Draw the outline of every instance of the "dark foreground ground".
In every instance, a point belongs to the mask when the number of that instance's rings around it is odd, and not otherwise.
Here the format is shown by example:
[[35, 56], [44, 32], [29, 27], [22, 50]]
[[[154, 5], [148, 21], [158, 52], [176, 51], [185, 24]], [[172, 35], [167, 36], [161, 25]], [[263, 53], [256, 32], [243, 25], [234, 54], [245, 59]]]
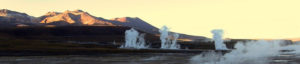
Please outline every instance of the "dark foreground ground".
[[[0, 64], [202, 64], [205, 62], [201, 63], [192, 63], [190, 59], [194, 56], [199, 54], [191, 53], [120, 53], [118, 54], [109, 54], [89, 55], [70, 55], [50, 56], [8, 56], [0, 57]], [[269, 59], [273, 60], [268, 64], [299, 64], [300, 56], [298, 55], [283, 55], [285, 56], [280, 56], [272, 58]], [[244, 63], [247, 64], [254, 64], [250, 62], [251, 63]], [[237, 61], [239, 60], [238, 58]], [[257, 61], [252, 61], [255, 62]]]
[[189, 58], [197, 54], [193, 54], [187, 53], [188, 54], [169, 53], [163, 54], [159, 53], [155, 53], [137, 54], [123, 53], [121, 54], [112, 54], [94, 55], [79, 55], [73, 56], [75, 55], [59, 56], [31, 56], [13, 57], [0, 57], [0, 64], [186, 64], [189, 62]]

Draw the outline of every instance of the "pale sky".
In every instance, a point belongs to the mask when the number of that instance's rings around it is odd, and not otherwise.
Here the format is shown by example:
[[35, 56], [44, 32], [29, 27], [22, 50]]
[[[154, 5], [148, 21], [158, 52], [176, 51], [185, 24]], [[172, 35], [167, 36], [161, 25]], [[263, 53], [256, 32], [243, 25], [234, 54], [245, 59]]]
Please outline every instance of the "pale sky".
[[138, 17], [159, 28], [164, 25], [165, 25], [171, 28], [171, 31], [193, 35], [204, 36], [211, 38], [212, 35], [210, 31], [213, 29], [223, 29], [225, 33], [224, 36], [226, 38], [248, 38], [255, 39], [262, 38], [266, 39], [289, 38], [296, 38], [300, 37], [300, 0], [1, 0], [0, 8], [4, 9], [8, 9], [16, 11], [23, 12], [36, 17], [43, 15], [50, 11], [62, 12], [66, 10], [72, 10], [81, 9], [93, 15], [98, 17], [102, 17], [108, 19], [118, 17], [123, 17], [127, 16], [132, 17]]

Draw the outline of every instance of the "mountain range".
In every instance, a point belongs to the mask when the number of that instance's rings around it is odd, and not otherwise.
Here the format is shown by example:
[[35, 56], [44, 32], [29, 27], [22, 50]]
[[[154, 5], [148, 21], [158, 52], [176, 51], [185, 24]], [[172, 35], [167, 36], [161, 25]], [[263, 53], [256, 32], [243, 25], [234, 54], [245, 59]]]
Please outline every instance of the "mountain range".
[[[158, 28], [153, 26], [145, 21], [137, 17], [124, 17], [109, 19], [105, 19], [100, 17], [96, 17], [92, 15], [87, 12], [80, 10], [69, 11], [69, 10], [62, 12], [49, 12], [39, 17], [35, 17], [28, 15], [28, 14], [10, 10], [6, 9], [1, 9], [0, 12], [0, 26], [1, 28], [8, 27], [30, 26], [122, 26], [131, 27], [148, 33], [155, 34], [159, 34], [159, 30]], [[183, 34], [180, 34], [180, 38], [184, 40], [190, 41], [199, 40], [207, 40], [208, 38], [200, 36], [195, 36]], [[174, 33], [176, 32], [171, 32]]]

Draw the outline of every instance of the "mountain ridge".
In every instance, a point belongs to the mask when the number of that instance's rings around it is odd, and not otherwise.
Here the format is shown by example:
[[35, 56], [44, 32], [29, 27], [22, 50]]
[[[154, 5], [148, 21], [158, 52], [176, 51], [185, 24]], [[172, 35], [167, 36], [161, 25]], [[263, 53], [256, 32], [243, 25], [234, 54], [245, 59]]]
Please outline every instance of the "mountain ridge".
[[[18, 19], [20, 20], [16, 20], [15, 19], [16, 23], [11, 25], [16, 26], [20, 26], [18, 25], [25, 26], [44, 26], [46, 25], [63, 26], [73, 25], [78, 26], [125, 26], [130, 27], [146, 32], [153, 34], [159, 34], [159, 29], [155, 27], [143, 20], [137, 17], [121, 17], [110, 19], [105, 19], [101, 17], [96, 17], [92, 15], [87, 12], [80, 10], [69, 11], [69, 10], [62, 12], [49, 12], [39, 17], [34, 17], [29, 15], [25, 13], [21, 13], [14, 11], [13, 11], [6, 9], [0, 9], [0, 14], [2, 14], [2, 16], [0, 16], [0, 22], [7, 21], [5, 22], [10, 21], [12, 20], [2, 20], [8, 18], [4, 15], [13, 15], [15, 16], [11, 18]], [[206, 37], [198, 36], [194, 36], [183, 34], [180, 35], [182, 36], [178, 38], [185, 38], [194, 40], [195, 39], [207, 39]], [[19, 15], [20, 17], [17, 16]], [[10, 12], [7, 12], [8, 11]]]

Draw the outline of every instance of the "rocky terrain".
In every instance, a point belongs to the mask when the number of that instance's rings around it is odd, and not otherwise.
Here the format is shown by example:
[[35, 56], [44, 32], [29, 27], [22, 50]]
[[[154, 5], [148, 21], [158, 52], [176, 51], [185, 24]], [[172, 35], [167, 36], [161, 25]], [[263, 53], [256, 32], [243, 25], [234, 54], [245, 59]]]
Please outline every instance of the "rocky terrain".
[[[76, 26], [120, 26], [131, 27], [148, 33], [155, 34], [159, 34], [158, 30], [160, 30], [158, 28], [153, 26], [145, 21], [137, 17], [123, 17], [111, 19], [106, 19], [99, 17], [97, 17], [93, 16], [87, 12], [80, 10], [69, 11], [69, 10], [62, 12], [49, 12], [44, 15], [40, 17], [35, 17], [25, 14], [27, 13], [22, 13], [5, 9], [1, 9], [0, 12], [0, 22], [1, 26], [5, 27], [9, 27], [32, 26]], [[178, 38], [191, 41], [196, 40], [205, 40], [209, 38], [207, 38], [200, 36], [194, 36], [183, 34], [179, 34], [182, 35]]]

